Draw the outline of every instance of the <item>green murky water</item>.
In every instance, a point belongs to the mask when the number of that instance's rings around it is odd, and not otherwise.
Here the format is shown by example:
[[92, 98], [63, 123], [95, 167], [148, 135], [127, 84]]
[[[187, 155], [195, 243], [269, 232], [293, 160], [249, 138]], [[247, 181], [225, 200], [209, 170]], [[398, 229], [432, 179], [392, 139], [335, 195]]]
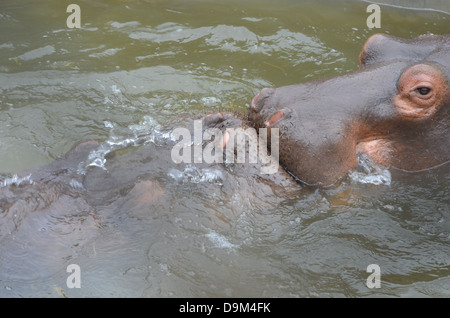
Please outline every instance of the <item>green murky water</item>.
[[[374, 185], [350, 178], [332, 189], [299, 189], [295, 195], [271, 197], [259, 204], [258, 193], [236, 193], [223, 190], [223, 184], [209, 179], [195, 179], [190, 171], [181, 171], [183, 183], [170, 177], [170, 168], [161, 164], [160, 170], [166, 172], [165, 186], [172, 191], [166, 203], [149, 218], [136, 217], [140, 211], [129, 212], [126, 203], [118, 216], [86, 215], [75, 217], [71, 206], [53, 206], [46, 215], [35, 214], [16, 222], [15, 230], [0, 237], [0, 296], [61, 296], [226, 297], [427, 296], [450, 297], [450, 213], [448, 165], [432, 171], [414, 175], [393, 174], [391, 184]], [[377, 31], [408, 38], [425, 33], [446, 34], [450, 28], [450, 16], [441, 12], [382, 7], [382, 29], [370, 30], [366, 27], [367, 3], [358, 1], [173, 1], [153, 0], [75, 1], [81, 8], [81, 29], [69, 29], [66, 24], [66, 2], [13, 0], [0, 3], [0, 173], [10, 176], [23, 170], [49, 163], [66, 152], [78, 141], [89, 139], [121, 141], [137, 133], [173, 123], [182, 118], [198, 118], [206, 113], [227, 109], [245, 112], [252, 97], [263, 87], [285, 85], [348, 73], [358, 69], [357, 57], [366, 39]], [[66, 265], [71, 263], [79, 264], [82, 270], [82, 289], [67, 289]], [[381, 288], [367, 288], [368, 264], [378, 264], [381, 269]], [[60, 242], [58, 250], [48, 247], [53, 240]], [[41, 226], [35, 234], [32, 224], [37, 223]], [[52, 233], [63, 222], [65, 227]], [[201, 176], [206, 171], [193, 171]], [[82, 234], [73, 234], [76, 227]]]

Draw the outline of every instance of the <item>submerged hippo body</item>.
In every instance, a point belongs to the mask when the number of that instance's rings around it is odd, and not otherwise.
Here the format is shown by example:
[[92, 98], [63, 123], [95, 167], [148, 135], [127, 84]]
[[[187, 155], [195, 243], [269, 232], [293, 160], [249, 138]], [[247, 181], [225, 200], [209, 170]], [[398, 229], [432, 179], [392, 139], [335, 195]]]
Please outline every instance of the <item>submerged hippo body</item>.
[[315, 185], [331, 185], [357, 165], [357, 153], [368, 154], [377, 164], [409, 171], [416, 171], [435, 167], [450, 160], [450, 142], [448, 137], [450, 132], [450, 36], [424, 35], [411, 40], [406, 40], [379, 34], [368, 39], [360, 54], [360, 71], [330, 79], [277, 88], [264, 88], [252, 101], [249, 112], [249, 121], [257, 128], [280, 128], [280, 163], [293, 175], [306, 184]]

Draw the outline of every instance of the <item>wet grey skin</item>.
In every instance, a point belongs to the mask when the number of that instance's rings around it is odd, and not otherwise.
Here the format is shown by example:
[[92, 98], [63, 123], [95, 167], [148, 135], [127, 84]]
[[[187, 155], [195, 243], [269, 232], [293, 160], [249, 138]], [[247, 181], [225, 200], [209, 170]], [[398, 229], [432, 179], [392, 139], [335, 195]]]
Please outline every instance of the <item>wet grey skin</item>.
[[253, 98], [249, 109], [248, 120], [257, 129], [263, 127], [280, 129], [280, 163], [290, 173], [305, 184], [326, 186], [333, 184], [357, 165], [357, 153], [367, 153], [377, 164], [409, 171], [419, 171], [440, 165], [450, 160], [450, 143], [448, 138], [450, 131], [450, 36], [424, 35], [411, 40], [407, 40], [381, 34], [377, 34], [368, 39], [360, 54], [360, 70], [346, 75], [276, 88], [265, 88]]

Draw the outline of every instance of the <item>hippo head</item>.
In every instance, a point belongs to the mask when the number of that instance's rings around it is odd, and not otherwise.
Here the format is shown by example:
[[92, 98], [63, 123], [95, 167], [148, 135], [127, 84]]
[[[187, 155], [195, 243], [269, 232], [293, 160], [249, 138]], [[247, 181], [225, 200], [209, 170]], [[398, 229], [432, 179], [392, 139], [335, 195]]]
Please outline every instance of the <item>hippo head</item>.
[[360, 70], [343, 76], [277, 88], [265, 88], [252, 100], [249, 111], [249, 121], [257, 128], [279, 128], [280, 140], [279, 150], [280, 164], [289, 172], [308, 185], [331, 185], [357, 165], [357, 153], [366, 153], [377, 164], [409, 171], [416, 171], [434, 167], [450, 160], [450, 36], [424, 35], [411, 40], [405, 40], [377, 33], [368, 39], [359, 56]]

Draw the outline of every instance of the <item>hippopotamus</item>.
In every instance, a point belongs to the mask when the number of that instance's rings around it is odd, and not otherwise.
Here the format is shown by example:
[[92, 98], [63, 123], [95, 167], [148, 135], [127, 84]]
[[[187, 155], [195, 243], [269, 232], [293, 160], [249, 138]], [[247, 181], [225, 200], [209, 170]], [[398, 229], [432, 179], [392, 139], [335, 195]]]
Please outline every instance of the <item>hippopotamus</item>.
[[334, 184], [350, 170], [356, 167], [358, 154], [368, 156], [378, 165], [409, 171], [418, 171], [442, 165], [450, 160], [450, 61], [450, 35], [424, 35], [408, 40], [382, 34], [375, 34], [366, 41], [359, 56], [360, 70], [346, 75], [276, 88], [263, 88], [252, 100], [249, 108], [248, 122], [257, 129], [263, 127], [269, 130], [276, 128], [280, 130], [279, 157], [281, 165], [295, 178], [308, 185], [328, 186]]

